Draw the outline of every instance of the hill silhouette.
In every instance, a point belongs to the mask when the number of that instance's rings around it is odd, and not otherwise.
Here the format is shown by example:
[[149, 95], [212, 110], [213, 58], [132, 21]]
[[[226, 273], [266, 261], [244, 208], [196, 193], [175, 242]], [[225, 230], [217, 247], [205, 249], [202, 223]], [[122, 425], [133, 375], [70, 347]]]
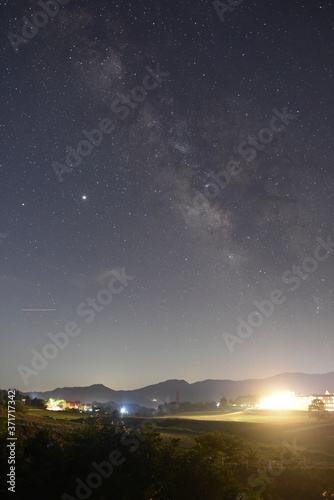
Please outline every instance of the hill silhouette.
[[297, 394], [323, 394], [327, 390], [334, 393], [334, 372], [323, 374], [284, 373], [262, 379], [249, 379], [237, 381], [229, 380], [207, 380], [189, 383], [184, 380], [173, 379], [133, 390], [114, 390], [101, 384], [96, 384], [86, 387], [65, 387], [43, 392], [30, 392], [29, 394], [32, 398], [36, 397], [44, 399], [54, 398], [89, 403], [96, 401], [103, 403], [113, 401], [120, 404], [136, 404], [147, 407], [155, 408], [160, 404], [169, 403], [175, 401], [177, 391], [179, 391], [180, 401], [193, 403], [219, 401], [223, 395], [228, 399], [233, 399], [241, 395], [254, 394], [264, 396], [283, 391], [293, 391]]

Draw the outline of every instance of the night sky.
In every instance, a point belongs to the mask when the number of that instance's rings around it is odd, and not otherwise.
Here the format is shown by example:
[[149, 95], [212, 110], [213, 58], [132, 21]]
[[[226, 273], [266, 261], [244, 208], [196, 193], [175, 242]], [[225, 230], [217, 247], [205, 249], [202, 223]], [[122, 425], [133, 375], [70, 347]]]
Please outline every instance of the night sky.
[[0, 6], [1, 29], [0, 60], [1, 73], [0, 154], [1, 189], [0, 236], [1, 272], [0, 385], [28, 391], [102, 383], [114, 389], [133, 389], [172, 378], [188, 380], [261, 378], [284, 372], [325, 373], [333, 370], [334, 232], [333, 70], [334, 6], [330, 1], [230, 1], [220, 14], [211, 2], [166, 2], [152, 1], [130, 2], [74, 0], [44, 3], [44, 11], [37, 1], [1, 1]]

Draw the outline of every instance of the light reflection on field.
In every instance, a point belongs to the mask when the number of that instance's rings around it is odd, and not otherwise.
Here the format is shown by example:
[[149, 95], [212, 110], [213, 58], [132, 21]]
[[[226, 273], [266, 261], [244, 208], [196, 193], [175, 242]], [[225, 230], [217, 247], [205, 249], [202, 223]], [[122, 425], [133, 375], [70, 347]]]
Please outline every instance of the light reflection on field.
[[310, 418], [307, 412], [299, 411], [260, 410], [249, 410], [247, 411], [243, 411], [228, 413], [216, 413], [185, 412], [181, 414], [176, 414], [170, 415], [170, 418], [186, 419], [193, 420], [217, 421], [258, 423], [290, 423], [309, 422]]

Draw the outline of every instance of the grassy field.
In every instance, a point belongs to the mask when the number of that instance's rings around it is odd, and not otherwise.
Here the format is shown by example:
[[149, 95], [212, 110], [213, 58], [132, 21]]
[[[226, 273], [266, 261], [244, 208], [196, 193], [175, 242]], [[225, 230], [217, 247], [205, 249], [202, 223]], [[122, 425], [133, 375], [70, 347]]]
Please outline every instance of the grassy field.
[[[289, 442], [294, 439], [309, 450], [319, 449], [325, 452], [334, 453], [334, 414], [323, 420], [311, 419], [307, 412], [249, 410], [223, 414], [216, 412], [202, 414], [197, 412], [177, 414], [164, 417], [156, 417], [149, 419], [142, 417], [123, 417], [124, 422], [129, 425], [139, 425], [153, 421], [158, 431], [165, 434], [193, 437], [206, 432], [232, 432], [247, 440], [266, 445], [278, 445], [285, 440]], [[65, 429], [75, 428], [77, 426], [81, 426], [84, 419], [91, 418], [87, 415], [74, 412], [54, 412], [38, 409], [32, 409], [27, 412], [17, 414], [17, 419], [23, 426], [50, 427]], [[107, 422], [111, 421], [111, 416], [100, 416]]]
[[281, 411], [259, 410], [247, 410], [243, 411], [240, 411], [228, 413], [215, 412], [205, 413], [196, 412], [182, 413], [174, 415], [175, 418], [211, 421], [227, 421], [261, 423], [297, 423], [305, 421], [310, 422], [310, 418], [308, 412], [294, 411]]
[[77, 426], [82, 425], [82, 415], [73, 412], [52, 412], [40, 409], [30, 409], [25, 412], [16, 412], [16, 427], [25, 435], [30, 435], [33, 430], [39, 430], [45, 428], [60, 432], [73, 430]]
[[295, 443], [298, 448], [304, 448], [301, 452], [309, 466], [334, 468], [334, 414], [323, 420], [317, 420], [308, 416], [307, 412], [246, 411], [229, 414], [184, 414], [155, 419], [159, 432], [180, 437], [184, 436], [188, 440], [193, 436], [206, 432], [233, 433], [262, 449], [276, 451], [287, 443], [291, 446]]
[[[143, 427], [147, 431], [152, 429], [159, 433], [165, 443], [177, 438], [179, 442], [178, 447], [186, 452], [196, 445], [197, 437], [204, 442], [219, 443], [219, 437], [237, 443], [234, 453], [238, 456], [238, 449], [244, 457], [234, 472], [241, 484], [247, 485], [248, 478], [254, 474], [263, 481], [262, 473], [267, 474], [269, 481], [261, 498], [268, 500], [300, 500], [321, 498], [321, 493], [330, 487], [334, 492], [334, 414], [322, 420], [310, 418], [307, 412], [293, 412], [257, 411], [253, 410], [222, 414], [217, 412], [203, 413], [185, 413], [153, 418], [125, 416], [123, 419], [127, 428]], [[63, 440], [76, 429], [84, 429], [83, 422], [87, 420], [94, 420], [90, 415], [78, 413], [74, 411], [64, 412], [54, 412], [38, 409], [30, 409], [26, 411], [16, 413], [16, 423], [18, 442], [34, 434], [36, 430], [51, 429], [55, 440], [61, 435]], [[281, 470], [275, 470], [272, 474], [268, 472], [268, 462], [279, 460], [283, 452], [290, 462]], [[112, 416], [101, 414], [98, 418], [101, 423], [111, 424]], [[6, 417], [4, 410], [1, 416]]]
[[[252, 410], [224, 414], [216, 412], [202, 414], [197, 412], [178, 414], [150, 419], [142, 417], [123, 417], [126, 426], [139, 426], [151, 423], [165, 440], [179, 437], [181, 446], [188, 447], [193, 445], [197, 436], [210, 432], [231, 433], [236, 435], [268, 454], [276, 452], [287, 445], [299, 447], [306, 462], [309, 466], [334, 468], [334, 414], [323, 420], [319, 420], [309, 417], [307, 412], [298, 412], [258, 411]], [[16, 413], [16, 421], [24, 434], [29, 434], [33, 428], [37, 429], [50, 428], [54, 431], [69, 431], [82, 426], [84, 420], [90, 419], [90, 416], [72, 411], [66, 412], [55, 412], [39, 409], [29, 409], [26, 413]], [[101, 416], [102, 421], [107, 423], [111, 422], [111, 416]]]

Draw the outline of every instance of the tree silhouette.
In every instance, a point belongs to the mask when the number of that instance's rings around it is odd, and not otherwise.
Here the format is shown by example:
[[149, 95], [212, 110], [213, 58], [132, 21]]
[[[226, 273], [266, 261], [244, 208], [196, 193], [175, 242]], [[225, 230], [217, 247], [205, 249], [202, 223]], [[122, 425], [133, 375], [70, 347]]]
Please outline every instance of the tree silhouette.
[[326, 415], [325, 403], [322, 399], [318, 398], [314, 398], [308, 408], [309, 414], [310, 416], [314, 415], [318, 418], [324, 418]]
[[220, 401], [220, 406], [221, 408], [225, 408], [228, 404], [228, 402], [225, 396], [223, 396]]

